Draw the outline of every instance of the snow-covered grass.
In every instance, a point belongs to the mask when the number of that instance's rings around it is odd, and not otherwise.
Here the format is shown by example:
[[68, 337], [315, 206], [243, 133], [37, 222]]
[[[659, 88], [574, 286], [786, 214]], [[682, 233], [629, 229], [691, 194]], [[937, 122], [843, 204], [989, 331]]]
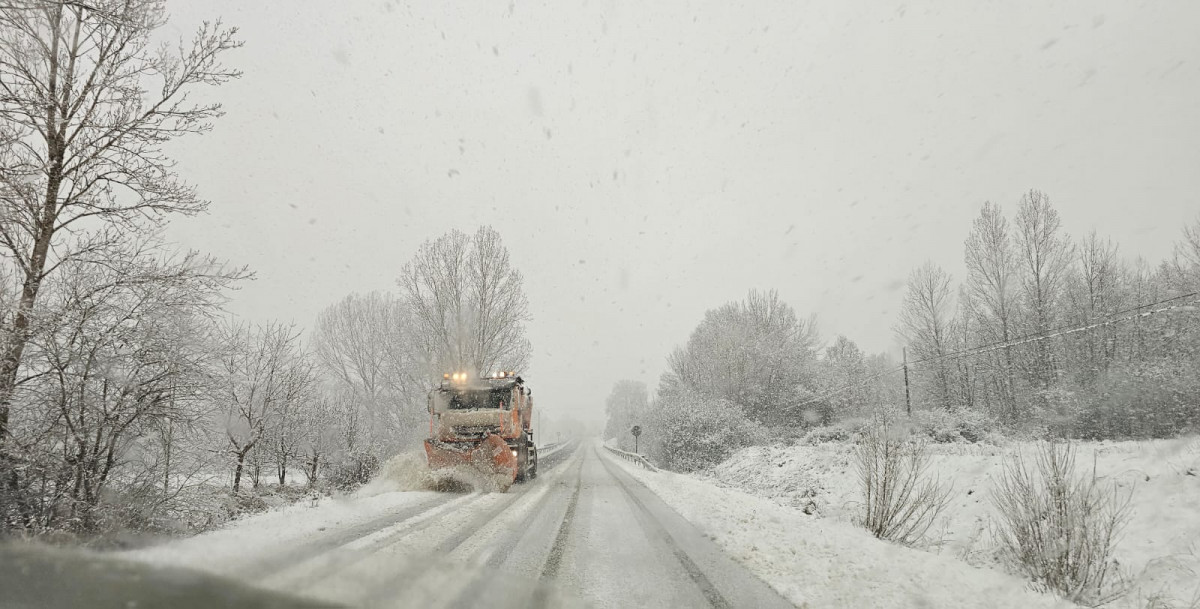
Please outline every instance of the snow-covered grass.
[[795, 508], [761, 496], [726, 487], [692, 476], [667, 472], [649, 472], [618, 459], [613, 459], [736, 559], [799, 607], [1008, 607], [1019, 608], [1073, 606], [1051, 596], [1031, 591], [1024, 580], [996, 571], [973, 567], [947, 555], [936, 555], [880, 541], [858, 527], [832, 519], [817, 519]]
[[387, 515], [400, 509], [436, 498], [440, 495], [432, 490], [434, 480], [425, 464], [423, 454], [405, 453], [389, 459], [373, 481], [351, 493], [326, 496], [300, 489], [301, 495], [289, 494], [290, 501], [277, 501], [261, 506], [263, 511], [228, 521], [212, 530], [190, 538], [177, 540], [123, 553], [126, 557], [153, 563], [204, 569], [221, 574], [234, 574], [267, 558], [287, 555], [290, 549], [327, 536], [330, 532], [344, 530]]
[[[1114, 554], [1131, 590], [1112, 605], [1118, 607], [1200, 607], [1200, 438], [1189, 438], [1141, 442], [1088, 442], [1078, 444], [1078, 466], [1116, 484], [1123, 491], [1132, 490], [1132, 516]], [[726, 461], [703, 472], [701, 477], [725, 487], [734, 488], [846, 525], [860, 514], [861, 502], [852, 444], [832, 442], [814, 445], [752, 447], [740, 451]], [[927, 551], [1002, 571], [992, 532], [998, 521], [991, 499], [992, 481], [1000, 475], [1006, 455], [1016, 450], [1030, 456], [1036, 448], [1033, 443], [1015, 443], [1005, 446], [957, 443], [933, 445], [931, 474], [954, 486], [950, 506], [933, 529]]]

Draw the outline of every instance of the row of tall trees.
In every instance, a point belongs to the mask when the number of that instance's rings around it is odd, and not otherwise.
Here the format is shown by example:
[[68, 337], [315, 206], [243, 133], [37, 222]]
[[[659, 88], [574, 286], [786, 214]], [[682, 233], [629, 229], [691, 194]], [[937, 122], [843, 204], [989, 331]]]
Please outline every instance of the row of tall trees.
[[[247, 274], [199, 254], [175, 252], [158, 237], [169, 217], [203, 212], [208, 205], [177, 173], [164, 147], [181, 136], [204, 133], [221, 113], [220, 104], [194, 102], [197, 91], [238, 78], [239, 72], [222, 64], [226, 53], [240, 46], [235, 30], [208, 23], [172, 50], [151, 40], [167, 16], [159, 0], [99, 0], [87, 3], [29, 0], [0, 6], [0, 527], [95, 527], [99, 507], [117, 486], [144, 503], [165, 500], [155, 489], [170, 491], [176, 482], [168, 469], [125, 469], [129, 461], [179, 463], [179, 435], [204, 421], [203, 412], [193, 407], [206, 397], [213, 350], [204, 347], [226, 289]], [[162, 454], [132, 450], [156, 437]]]
[[1007, 425], [1044, 427], [1055, 433], [1090, 437], [1167, 436], [1200, 424], [1200, 385], [1188, 371], [1200, 368], [1200, 322], [1194, 307], [1200, 287], [1200, 221], [1185, 229], [1172, 257], [1155, 267], [1140, 259], [1125, 259], [1116, 243], [1093, 232], [1074, 238], [1067, 234], [1047, 194], [1032, 190], [1021, 197], [1011, 218], [997, 205], [986, 203], [973, 223], [964, 248], [967, 275], [960, 284], [939, 266], [929, 261], [911, 272], [897, 329], [913, 357], [914, 402], [921, 408], [980, 411]]
[[983, 430], [997, 428], [1049, 435], [1095, 438], [1134, 438], [1171, 436], [1200, 428], [1200, 268], [1200, 220], [1185, 227], [1171, 257], [1156, 266], [1122, 256], [1116, 243], [1093, 232], [1077, 237], [1069, 236], [1047, 194], [1034, 190], [1022, 195], [1011, 217], [998, 205], [986, 203], [970, 228], [963, 252], [967, 275], [960, 283], [936, 263], [927, 262], [911, 272], [896, 329], [908, 351], [909, 397], [900, 363], [883, 354], [866, 354], [844, 335], [824, 344], [812, 318], [803, 321], [775, 292], [751, 292], [746, 299], [708, 311], [685, 345], [675, 350], [652, 398], [640, 382], [617, 382], [608, 400], [605, 437], [631, 449], [630, 426], [643, 427], [643, 449], [664, 466], [687, 470], [722, 460], [736, 447], [769, 437], [795, 438], [807, 427], [827, 425], [843, 419], [902, 414], [908, 398], [934, 438], [979, 438]]
[[156, 37], [167, 20], [164, 0], [23, 0], [0, 5], [0, 531], [65, 529], [90, 533], [111, 526], [147, 524], [197, 511], [203, 489], [223, 488], [227, 500], [266, 477], [284, 484], [297, 469], [311, 481], [351, 484], [368, 476], [376, 464], [420, 433], [425, 391], [443, 369], [522, 369], [530, 358], [523, 325], [529, 316], [520, 273], [513, 269], [498, 233], [487, 227], [471, 235], [456, 231], [424, 244], [398, 277], [398, 294], [351, 295], [322, 312], [306, 341], [304, 328], [278, 322], [254, 324], [229, 318], [222, 308], [230, 289], [251, 274], [200, 253], [180, 252], [160, 236], [171, 217], [203, 213], [209, 205], [178, 174], [166, 147], [182, 136], [203, 134], [222, 113], [221, 104], [201, 101], [205, 90], [241, 76], [223, 60], [241, 45], [235, 29], [207, 22], [187, 41], [163, 46]]

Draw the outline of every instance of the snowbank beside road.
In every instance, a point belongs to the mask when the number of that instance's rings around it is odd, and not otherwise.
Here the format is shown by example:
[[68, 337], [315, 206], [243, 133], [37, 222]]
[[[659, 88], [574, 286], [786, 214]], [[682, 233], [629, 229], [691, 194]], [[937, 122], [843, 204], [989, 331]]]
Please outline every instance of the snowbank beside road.
[[[1090, 470], [1094, 460], [1097, 474], [1132, 492], [1132, 518], [1117, 548], [1116, 558], [1133, 581], [1130, 593], [1114, 605], [1118, 607], [1145, 607], [1153, 599], [1161, 606], [1194, 606], [1194, 599], [1200, 599], [1200, 437], [1143, 442], [1094, 442], [1080, 443], [1077, 458], [1079, 466]], [[856, 515], [861, 500], [852, 444], [833, 442], [815, 445], [755, 447], [744, 449], [700, 475], [720, 486], [734, 488], [835, 521], [848, 522]], [[996, 518], [989, 498], [993, 480], [1001, 472], [1005, 455], [1016, 449], [1032, 455], [1034, 444], [1016, 444], [1005, 447], [983, 444], [931, 444], [932, 460], [931, 474], [954, 486], [951, 504], [932, 534], [940, 538], [930, 551], [998, 568], [989, 530]]]
[[728, 553], [799, 607], [1006, 607], [1021, 608], [1074, 606], [1047, 595], [1031, 592], [1023, 580], [993, 571], [975, 568], [955, 559], [883, 543], [862, 530], [842, 522], [818, 519], [769, 499], [726, 488], [690, 476], [666, 472], [649, 472], [618, 459], [610, 459], [645, 484], [675, 510], [724, 548]]
[[142, 549], [121, 553], [122, 557], [159, 565], [168, 565], [199, 569], [222, 575], [240, 575], [246, 570], [255, 570], [267, 562], [283, 556], [292, 559], [296, 549], [389, 516], [400, 510], [443, 498], [438, 492], [380, 492], [372, 495], [337, 498], [322, 497], [316, 504], [307, 501], [230, 522], [222, 528], [193, 537]]

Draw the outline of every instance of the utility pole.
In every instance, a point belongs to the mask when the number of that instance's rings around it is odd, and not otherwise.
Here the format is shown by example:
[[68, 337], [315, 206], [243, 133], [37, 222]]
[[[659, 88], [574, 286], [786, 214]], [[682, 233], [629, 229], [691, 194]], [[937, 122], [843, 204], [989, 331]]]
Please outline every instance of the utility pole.
[[904, 382], [905, 386], [906, 408], [907, 415], [911, 418], [911, 402], [909, 384], [908, 368], [907, 363], [906, 347], [902, 347]]

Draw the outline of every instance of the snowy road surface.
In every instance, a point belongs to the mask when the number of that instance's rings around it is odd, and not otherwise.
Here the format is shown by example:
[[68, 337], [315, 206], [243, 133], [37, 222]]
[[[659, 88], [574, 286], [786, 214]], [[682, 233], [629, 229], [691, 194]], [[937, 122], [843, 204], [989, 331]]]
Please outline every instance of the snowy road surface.
[[650, 472], [615, 457], [595, 441], [544, 453], [540, 476], [505, 493], [452, 493], [414, 490], [433, 487], [419, 455], [402, 455], [390, 461], [377, 479], [353, 495], [298, 504], [240, 519], [216, 531], [139, 550], [103, 555], [22, 546], [0, 547], [0, 607], [168, 606], [181, 608], [221, 606], [256, 607], [343, 606], [390, 607], [906, 607], [1058, 608], [1074, 605], [1031, 590], [1027, 582], [995, 570], [974, 568], [953, 557], [884, 543], [856, 526], [813, 517], [765, 498], [718, 486], [696, 477], [663, 471]]
[[449, 494], [420, 491], [386, 493], [347, 504], [310, 508], [296, 506], [279, 514], [250, 519], [224, 530], [130, 554], [137, 559], [205, 570], [266, 588], [339, 604], [374, 606], [516, 607], [539, 606], [648, 607], [789, 607], [793, 606], [734, 560], [594, 444], [586, 444], [545, 459], [541, 476], [506, 493]]

